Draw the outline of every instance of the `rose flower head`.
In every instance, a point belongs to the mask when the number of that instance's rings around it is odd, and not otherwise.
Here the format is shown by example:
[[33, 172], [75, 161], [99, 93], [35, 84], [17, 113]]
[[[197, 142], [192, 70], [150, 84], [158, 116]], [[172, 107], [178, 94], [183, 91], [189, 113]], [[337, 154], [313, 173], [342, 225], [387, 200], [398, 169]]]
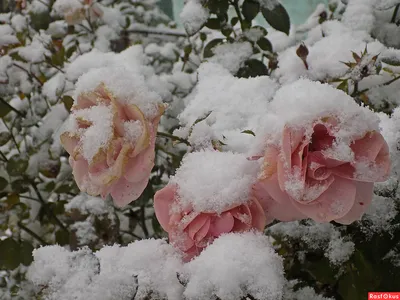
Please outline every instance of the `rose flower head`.
[[264, 160], [258, 181], [253, 188], [256, 196], [266, 204], [266, 214], [272, 218], [284, 221], [289, 221], [310, 218], [318, 222], [327, 222], [334, 221], [344, 224], [349, 224], [360, 219], [372, 200], [374, 182], [385, 181], [390, 173], [390, 162], [388, 146], [379, 131], [377, 116], [366, 108], [358, 106], [353, 99], [344, 93], [329, 86], [305, 80], [300, 80], [281, 89], [273, 101], [271, 107], [283, 119], [283, 126], [267, 144], [263, 152]]
[[164, 110], [164, 106], [160, 103], [153, 102], [155, 113], [150, 114], [146, 113], [133, 101], [124, 100], [114, 95], [102, 82], [93, 91], [80, 93], [75, 104], [73, 105], [69, 123], [66, 130], [61, 136], [62, 145], [70, 155], [69, 161], [73, 171], [74, 178], [80, 190], [94, 196], [101, 195], [104, 199], [109, 193], [113, 197], [115, 204], [120, 207], [126, 205], [139, 197], [147, 185], [151, 171], [154, 165], [156, 132], [160, 118]]
[[258, 166], [256, 162], [248, 161], [244, 155], [210, 150], [190, 153], [183, 160], [182, 164], [168, 185], [156, 193], [154, 200], [156, 216], [164, 230], [168, 232], [171, 243], [183, 252], [186, 261], [197, 255], [210, 243], [217, 237], [224, 233], [235, 232], [242, 232], [254, 229], [262, 231], [266, 224], [266, 218], [261, 204], [258, 199], [251, 195], [251, 187], [256, 179]]

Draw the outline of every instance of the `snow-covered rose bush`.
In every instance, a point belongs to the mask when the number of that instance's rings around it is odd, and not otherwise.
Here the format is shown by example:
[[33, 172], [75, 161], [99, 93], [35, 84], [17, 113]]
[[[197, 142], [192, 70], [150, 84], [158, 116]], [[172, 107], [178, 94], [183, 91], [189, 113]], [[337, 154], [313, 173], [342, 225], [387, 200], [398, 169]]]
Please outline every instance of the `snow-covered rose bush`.
[[120, 1], [116, 0], [29, 0], [6, 2], [6, 11], [0, 17], [0, 299], [127, 299], [203, 299], [330, 300], [365, 299], [367, 292], [396, 290], [400, 276], [399, 229], [399, 142], [400, 52], [399, 48], [400, 0], [332, 0], [318, 5], [304, 24], [292, 24], [283, 2], [272, 0], [187, 0], [179, 18], [180, 28], [160, 10], [165, 3], [151, 0]]

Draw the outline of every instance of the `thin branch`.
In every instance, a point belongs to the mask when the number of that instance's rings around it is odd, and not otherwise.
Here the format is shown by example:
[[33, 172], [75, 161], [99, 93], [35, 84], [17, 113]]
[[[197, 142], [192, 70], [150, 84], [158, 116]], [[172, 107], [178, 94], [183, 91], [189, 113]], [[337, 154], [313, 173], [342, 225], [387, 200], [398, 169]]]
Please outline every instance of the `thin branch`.
[[7, 101], [0, 97], [0, 101], [3, 103], [13, 111], [21, 117], [25, 117], [23, 113], [22, 113], [18, 110], [9, 104]]
[[23, 225], [21, 221], [17, 221], [19, 222], [17, 223], [20, 228], [29, 234], [43, 245], [48, 245], [48, 243], [46, 242], [39, 236], [34, 232], [25, 226]]
[[389, 85], [394, 82], [398, 80], [399, 78], [400, 80], [400, 76], [398, 76], [389, 81], [383, 84], [383, 86], [385, 86]]
[[59, 220], [52, 210], [48, 207], [47, 203], [43, 198], [35, 183], [32, 181], [30, 182], [39, 200], [42, 204], [50, 217], [52, 217], [55, 221], [61, 228], [67, 232], [68, 232], [68, 230], [64, 224]]
[[400, 6], [400, 4], [397, 4], [395, 8], [391, 19], [391, 23], [395, 23], [396, 21], [397, 16]]
[[[6, 122], [3, 122], [4, 125], [8, 130], [11, 136], [12, 140], [15, 145], [17, 149], [18, 153], [21, 153], [19, 147], [19, 146], [12, 132], [13, 126], [13, 124], [11, 128], [8, 127]], [[16, 120], [15, 118], [14, 121]]]
[[43, 85], [43, 84], [39, 78], [34, 74], [30, 72], [23, 67], [15, 63], [13, 63], [13, 65], [25, 72], [30, 76], [34, 78], [42, 87]]
[[236, 12], [238, 18], [241, 25], [241, 29], [244, 30], [243, 21], [244, 21], [241, 14], [238, 2], [238, 0], [232, 0], [234, 1], [230, 1], [230, 2], [233, 6]]
[[140, 209], [141, 211], [141, 222], [142, 226], [141, 226], [143, 230], [145, 237], [146, 238], [150, 237], [149, 236], [149, 233], [146, 225], [145, 212], [145, 207], [142, 205]]
[[187, 140], [170, 134], [162, 132], [157, 132], [157, 136], [165, 137], [170, 139], [173, 140], [178, 141], [184, 143], [189, 146], [191, 145]]
[[5, 154], [1, 151], [0, 150], [0, 155], [6, 163], [7, 161], [8, 163], [8, 160]]
[[186, 37], [187, 35], [186, 33], [178, 31], [161, 30], [149, 29], [131, 29], [129, 30], [125, 30], [129, 33], [147, 34], [160, 35], [164, 35], [180, 37]]

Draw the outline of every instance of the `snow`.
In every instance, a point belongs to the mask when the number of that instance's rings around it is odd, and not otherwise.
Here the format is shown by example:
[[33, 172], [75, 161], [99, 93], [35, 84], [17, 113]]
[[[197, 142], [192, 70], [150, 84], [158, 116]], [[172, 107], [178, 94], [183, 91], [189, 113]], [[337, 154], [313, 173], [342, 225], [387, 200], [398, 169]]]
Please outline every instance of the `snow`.
[[11, 20], [12, 27], [18, 32], [20, 32], [27, 28], [27, 22], [26, 17], [18, 14], [17, 14], [13, 16]]
[[[255, 137], [251, 135], [240, 133], [245, 130], [251, 130], [257, 135], [262, 126], [259, 124], [264, 124], [274, 120], [266, 118], [266, 112], [268, 112], [268, 103], [272, 98], [277, 89], [278, 85], [268, 77], [264, 76], [246, 79], [242, 78], [237, 78], [231, 75], [228, 70], [217, 64], [211, 63], [203, 63], [199, 70], [197, 88], [184, 100], [188, 103], [182, 113], [178, 117], [182, 126], [180, 130], [174, 134], [182, 134], [183, 136], [189, 132], [184, 128], [190, 128], [198, 119], [209, 115], [205, 120], [197, 124], [196, 126], [204, 122], [210, 126], [215, 136], [226, 144], [227, 149], [235, 151], [246, 152], [251, 145], [247, 142]], [[204, 136], [197, 140], [190, 139], [195, 144], [204, 144]], [[225, 135], [226, 139], [222, 139]]]
[[361, 229], [366, 233], [367, 237], [375, 233], [390, 232], [394, 229], [392, 223], [399, 211], [398, 211], [395, 200], [391, 198], [374, 195], [371, 205], [368, 208], [363, 218], [364, 221], [367, 221], [365, 225]]
[[181, 166], [176, 172], [175, 176], [169, 182], [178, 184], [178, 194], [181, 200], [181, 205], [191, 205], [194, 211], [200, 212], [204, 212], [208, 211], [220, 213], [231, 207], [245, 203], [249, 200], [249, 194], [251, 185], [255, 182], [258, 169], [258, 162], [248, 161], [245, 155], [228, 152], [208, 151], [191, 152], [183, 158]]
[[340, 233], [336, 231], [334, 235], [331, 238], [329, 242], [328, 247], [325, 253], [325, 255], [329, 260], [332, 265], [336, 265], [339, 266], [343, 263], [349, 260], [350, 257], [353, 253], [355, 249], [355, 245], [352, 241], [348, 240], [347, 241], [341, 237], [340, 238]]
[[31, 43], [27, 46], [18, 48], [18, 52], [21, 57], [30, 62], [35, 63], [43, 62], [45, 60], [46, 56], [51, 57], [51, 52], [45, 47], [48, 45], [52, 42], [51, 38], [52, 37], [48, 35], [43, 31], [41, 31], [40, 34], [36, 34], [33, 38]]
[[236, 43], [219, 45], [214, 48], [213, 51], [215, 55], [208, 60], [209, 62], [221, 64], [225, 68], [233, 74], [237, 72], [242, 65], [244, 61], [248, 59], [253, 54], [253, 50], [251, 44], [247, 42], [238, 42]]
[[86, 247], [74, 252], [70, 252], [59, 246], [48, 246], [34, 250], [33, 255], [35, 260], [28, 271], [28, 278], [37, 286], [48, 286], [48, 295], [45, 299], [52, 300], [60, 299], [71, 300], [82, 300], [86, 299], [91, 300], [99, 299], [110, 300], [125, 299], [134, 296], [137, 286], [133, 277], [123, 273], [117, 274], [111, 274], [101, 268], [100, 259], [93, 254], [90, 249]]
[[193, 35], [195, 33], [200, 30], [203, 25], [209, 17], [209, 13], [208, 9], [203, 6], [199, 0], [189, 0], [185, 5], [181, 13], [180, 14], [180, 18], [183, 25], [185, 29], [189, 35]]
[[327, 84], [323, 84], [305, 79], [301, 79], [293, 83], [285, 85], [277, 91], [270, 106], [270, 111], [278, 116], [282, 122], [280, 130], [286, 125], [300, 129], [305, 128], [311, 131], [313, 123], [317, 120], [327, 117], [335, 117], [339, 122], [338, 128], [332, 133], [336, 138], [337, 145], [335, 150], [339, 151], [334, 155], [343, 155], [342, 159], [349, 156], [347, 153], [351, 154], [348, 150], [349, 143], [356, 137], [360, 137], [367, 132], [377, 130], [379, 131], [379, 117], [366, 107], [361, 107], [349, 96], [342, 91], [334, 88]]
[[136, 299], [144, 299], [152, 291], [154, 297], [168, 297], [168, 299], [179, 299], [183, 288], [178, 281], [176, 273], [181, 271], [181, 261], [174, 249], [163, 240], [150, 239], [134, 242], [125, 247], [121, 247], [117, 245], [104, 247], [97, 252], [93, 253], [85, 247], [77, 251], [71, 252], [59, 246], [48, 246], [33, 250], [34, 261], [28, 272], [28, 278], [37, 286], [47, 286], [48, 299], [83, 300], [102, 299], [106, 300], [131, 299], [136, 294]]
[[[93, 91], [100, 83], [104, 83], [106, 87], [110, 90], [115, 98], [122, 104], [134, 104], [139, 107], [146, 117], [153, 119], [159, 112], [159, 105], [163, 102], [160, 93], [162, 88], [162, 84], [144, 64], [148, 61], [145, 57], [141, 46], [133, 46], [118, 54], [108, 53], [104, 54], [95, 50], [90, 53], [83, 55], [68, 66], [67, 73], [67, 77], [71, 79], [80, 76], [76, 84], [75, 97], [81, 93]], [[81, 60], [86, 63], [80, 64]], [[86, 56], [86, 60], [82, 59]]]
[[250, 295], [256, 299], [269, 300], [277, 300], [282, 299], [283, 288], [284, 282], [282, 260], [275, 252], [268, 238], [262, 234], [251, 232], [238, 234], [231, 233], [220, 236], [197, 257], [185, 265], [183, 278], [187, 281], [187, 285], [184, 294], [188, 299], [199, 300], [214, 299], [215, 296], [220, 299], [229, 300], [235, 300]]
[[298, 46], [292, 47], [279, 54], [279, 68], [276, 72], [276, 75], [279, 79], [280, 83], [289, 83], [302, 77], [306, 77], [312, 80], [323, 80], [343, 77], [348, 69], [348, 68], [343, 62], [353, 61], [352, 52], [360, 53], [367, 45], [369, 53], [375, 55], [380, 53], [383, 49], [383, 45], [378, 42], [373, 42], [367, 37], [362, 34], [357, 35], [353, 32], [341, 32], [340, 27], [335, 29], [334, 33], [312, 44], [305, 43], [310, 53], [307, 57], [307, 62], [310, 69], [306, 69], [301, 59], [296, 54], [296, 50]]
[[124, 139], [125, 139], [130, 142], [136, 142], [137, 140], [141, 135], [143, 131], [143, 128], [141, 122], [141, 121], [136, 120], [138, 121], [128, 121], [123, 123], [124, 129]]
[[329, 223], [316, 223], [313, 221], [309, 220], [303, 223], [298, 221], [290, 222], [284, 222], [276, 224], [268, 228], [268, 232], [275, 236], [277, 236], [285, 242], [290, 242], [292, 239], [301, 241], [307, 245], [312, 250], [322, 249], [332, 265], [339, 265], [345, 262], [350, 258], [354, 251], [355, 247], [349, 236], [343, 236], [341, 232], [333, 225]]
[[90, 245], [95, 242], [98, 238], [96, 231], [96, 230], [93, 225], [89, 220], [84, 220], [86, 221], [79, 221], [72, 224], [70, 228], [75, 234], [79, 245]]
[[69, 212], [73, 212], [75, 210], [79, 211], [83, 215], [87, 214], [91, 214], [96, 216], [100, 216], [111, 212], [109, 204], [105, 201], [100, 198], [96, 197], [90, 196], [84, 193], [81, 193], [69, 201], [65, 206], [65, 210]]
[[56, 0], [53, 5], [52, 8], [52, 13], [59, 16], [64, 16], [67, 12], [71, 12], [83, 8], [83, 7], [82, 3], [78, 0]]
[[13, 34], [14, 32], [11, 26], [7, 24], [2, 24], [4, 25], [0, 25], [0, 47], [12, 44], [18, 44], [19, 42], [19, 41], [15, 35]]
[[269, 10], [273, 10], [276, 6], [280, 4], [278, 0], [257, 0], [260, 4], [260, 6]]
[[113, 114], [111, 106], [104, 106], [101, 105], [97, 106], [93, 106], [87, 109], [83, 109], [75, 111], [72, 116], [78, 123], [80, 120], [84, 120], [84, 122], [89, 122], [90, 126], [86, 129], [80, 129], [75, 131], [82, 131], [82, 135], [80, 140], [82, 149], [82, 153], [85, 159], [90, 163], [93, 159], [100, 149], [103, 149], [107, 147], [109, 142], [112, 138], [113, 132]]
[[355, 31], [362, 30], [367, 32], [371, 32], [373, 28], [375, 21], [374, 11], [373, 8], [373, 4], [376, 0], [351, 0], [347, 6], [342, 19], [343, 24], [350, 29]]
[[65, 75], [62, 73], [58, 73], [52, 77], [47, 81], [43, 84], [42, 91], [43, 95], [44, 95], [50, 100], [56, 101], [58, 97], [59, 97], [65, 86]]

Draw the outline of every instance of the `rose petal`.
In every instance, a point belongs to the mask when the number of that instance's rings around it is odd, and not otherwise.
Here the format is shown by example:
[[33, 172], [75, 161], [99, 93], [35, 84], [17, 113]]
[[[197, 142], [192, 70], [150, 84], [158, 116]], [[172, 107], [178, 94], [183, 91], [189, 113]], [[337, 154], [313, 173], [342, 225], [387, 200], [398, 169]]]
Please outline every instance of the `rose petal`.
[[188, 234], [191, 239], [195, 240], [195, 236], [198, 232], [203, 226], [210, 218], [210, 216], [206, 214], [200, 214], [190, 222], [186, 228]]
[[267, 219], [263, 209], [259, 202], [256, 198], [252, 198], [248, 206], [251, 212], [252, 222], [252, 227], [261, 231], [263, 231], [267, 223]]
[[224, 233], [230, 233], [234, 225], [234, 219], [231, 213], [229, 212], [225, 212], [218, 216], [213, 217], [212, 222], [210, 228], [210, 234], [214, 236], [215, 237], [217, 237]]
[[327, 179], [323, 180], [316, 180], [311, 178], [307, 178], [303, 196], [302, 195], [302, 199], [298, 200], [294, 199], [293, 200], [297, 201], [300, 203], [308, 203], [314, 201], [322, 195], [331, 185], [334, 181], [335, 176], [329, 176]]
[[78, 145], [79, 141], [79, 138], [76, 137], [71, 135], [71, 133], [67, 132], [65, 132], [60, 135], [60, 140], [62, 145], [68, 153], [71, 156]]
[[209, 231], [211, 222], [209, 217], [206, 221], [203, 225], [197, 232], [194, 237], [195, 244], [199, 244], [207, 235]]
[[310, 149], [312, 151], [318, 151], [325, 150], [331, 147], [335, 139], [330, 133], [326, 125], [324, 124], [319, 123], [315, 125], [314, 124], [313, 133], [311, 138]]
[[171, 206], [174, 201], [176, 194], [177, 189], [176, 185], [171, 185], [166, 186], [162, 189], [156, 192], [154, 196], [154, 208], [157, 219], [163, 229], [168, 232], [170, 227], [169, 222], [170, 224], [170, 210]]
[[327, 190], [318, 198], [314, 201], [303, 204], [297, 201], [292, 201], [293, 205], [301, 212], [308, 217], [318, 222], [328, 222], [342, 217], [348, 213], [355, 202], [356, 190], [356, 186], [354, 182], [350, 180], [341, 178], [336, 176], [333, 182]]
[[375, 161], [375, 160], [382, 148], [385, 143], [385, 141], [380, 133], [376, 132], [377, 131], [367, 132], [364, 137], [353, 142], [350, 146], [354, 153], [356, 161], [361, 160]]
[[335, 222], [342, 224], [348, 225], [355, 221], [360, 220], [365, 211], [368, 207], [372, 201], [374, 184], [367, 182], [355, 182], [356, 188], [356, 193], [355, 200], [354, 204], [350, 210], [346, 215], [341, 218], [335, 220]]
[[132, 158], [129, 158], [126, 167], [126, 171], [124, 176], [128, 181], [132, 182], [136, 182], [141, 180], [145, 177], [149, 177], [152, 169], [154, 165], [155, 151], [152, 144], [137, 156]]
[[148, 182], [148, 178], [145, 179], [139, 182], [133, 183], [128, 181], [124, 178], [120, 178], [112, 187], [110, 193], [113, 198], [115, 205], [119, 207], [123, 207], [135, 200], [141, 195], [146, 187]]
[[277, 176], [275, 175], [270, 178], [270, 179], [258, 182], [253, 187], [253, 191], [254, 195], [260, 202], [268, 219], [272, 218], [277, 219], [283, 221], [291, 221], [301, 219], [306, 216], [300, 212], [292, 205], [292, 201], [286, 193], [281, 191], [278, 184]]

